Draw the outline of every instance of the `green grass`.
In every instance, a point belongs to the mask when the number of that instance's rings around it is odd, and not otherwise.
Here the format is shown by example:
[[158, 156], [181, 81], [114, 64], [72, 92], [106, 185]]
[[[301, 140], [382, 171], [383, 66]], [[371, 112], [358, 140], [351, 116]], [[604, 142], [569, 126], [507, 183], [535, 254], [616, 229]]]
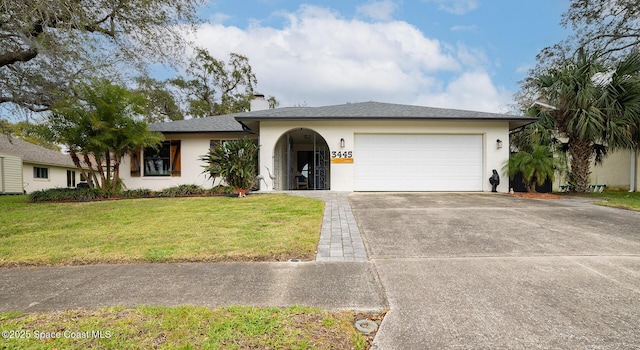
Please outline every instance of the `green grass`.
[[593, 193], [587, 195], [590, 197], [596, 198], [603, 200], [595, 203], [595, 204], [626, 209], [640, 211], [640, 192], [604, 192], [602, 193]]
[[309, 259], [313, 258], [320, 232], [324, 203], [315, 199], [276, 194], [272, 195], [253, 195], [246, 198], [212, 197], [184, 198], [164, 198], [66, 203], [27, 203], [25, 196], [0, 196], [0, 266], [39, 265], [55, 265], [109, 263], [211, 261], [280, 261], [292, 258]]
[[[166, 307], [141, 306], [136, 308], [108, 307], [93, 311], [71, 311], [25, 314], [15, 313], [0, 313], [0, 329], [3, 335], [0, 339], [0, 349], [153, 349], [255, 349], [365, 349], [368, 345], [366, 339], [357, 332], [353, 325], [355, 314], [350, 311], [326, 311], [310, 308], [292, 307], [284, 309], [277, 308], [230, 307], [213, 309], [192, 306]], [[16, 332], [25, 338], [11, 340], [7, 336]], [[38, 339], [48, 335], [53, 337]]]

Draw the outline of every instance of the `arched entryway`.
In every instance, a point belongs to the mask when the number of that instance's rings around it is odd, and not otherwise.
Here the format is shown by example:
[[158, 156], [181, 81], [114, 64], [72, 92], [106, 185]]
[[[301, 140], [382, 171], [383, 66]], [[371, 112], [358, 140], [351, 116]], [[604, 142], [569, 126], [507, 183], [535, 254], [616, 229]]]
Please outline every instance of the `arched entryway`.
[[274, 187], [275, 190], [330, 190], [330, 165], [329, 148], [324, 138], [319, 134], [311, 129], [301, 128], [286, 131], [278, 140], [275, 146], [274, 153], [274, 168], [276, 177]]

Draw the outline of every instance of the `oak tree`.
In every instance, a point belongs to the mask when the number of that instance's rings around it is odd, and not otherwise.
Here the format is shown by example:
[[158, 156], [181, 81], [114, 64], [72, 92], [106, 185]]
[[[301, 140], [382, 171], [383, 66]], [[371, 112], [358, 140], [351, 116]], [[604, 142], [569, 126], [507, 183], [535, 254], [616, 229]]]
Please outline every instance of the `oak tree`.
[[63, 94], [71, 92], [70, 86], [76, 81], [87, 81], [95, 76], [116, 75], [120, 69], [132, 69], [144, 66], [150, 62], [170, 63], [180, 59], [182, 50], [185, 46], [185, 32], [199, 22], [196, 10], [205, 0], [1, 0], [0, 5], [0, 104], [11, 103], [36, 111], [48, 110]]
[[142, 94], [146, 96], [148, 101], [145, 107], [145, 120], [149, 123], [164, 122], [184, 119], [184, 114], [178, 102], [178, 97], [176, 92], [168, 81], [162, 81], [149, 76], [145, 74], [135, 78], [137, 87], [134, 91]]
[[538, 56], [539, 64], [548, 65], [570, 59], [580, 50], [588, 52], [602, 58], [613, 59], [621, 58], [638, 51], [640, 44], [640, 0], [571, 0], [568, 10], [563, 15], [560, 23], [563, 27], [571, 29], [573, 33], [566, 39], [542, 50]]
[[193, 117], [204, 117], [248, 111], [250, 107], [250, 101], [253, 97], [254, 87], [257, 83], [257, 79], [251, 68], [247, 57], [236, 53], [231, 53], [227, 62], [214, 58], [204, 49], [198, 49], [186, 72], [187, 77], [181, 77], [171, 80], [171, 83], [180, 89], [187, 107], [187, 114]]

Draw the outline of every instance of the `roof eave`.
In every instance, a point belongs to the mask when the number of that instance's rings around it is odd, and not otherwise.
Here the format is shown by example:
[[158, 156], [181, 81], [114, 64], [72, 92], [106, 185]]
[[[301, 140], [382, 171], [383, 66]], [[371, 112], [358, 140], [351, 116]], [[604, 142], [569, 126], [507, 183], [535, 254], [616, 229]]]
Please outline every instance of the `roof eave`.
[[[73, 164], [65, 164], [49, 162], [36, 161], [22, 158], [22, 163], [24, 164], [25, 163], [29, 164], [46, 166], [64, 168], [73, 169], [77, 169], [77, 167]], [[88, 167], [83, 167], [83, 169], [88, 169]]]
[[539, 119], [535, 118], [522, 118], [524, 119], [512, 120], [509, 123], [509, 131], [524, 127], [525, 126], [533, 123], [537, 121]]
[[461, 117], [457, 118], [437, 117], [398, 117], [376, 116], [346, 116], [338, 117], [316, 116], [311, 116], [301, 117], [297, 116], [259, 117], [248, 117], [236, 117], [237, 120], [243, 122], [277, 121], [287, 121], [330, 120], [391, 120], [395, 121], [400, 120], [413, 120], [436, 121], [463, 121], [467, 122], [480, 121], [485, 121], [518, 122], [523, 122], [528, 124], [536, 120], [535, 118], [509, 118], [489, 117], [469, 118]]
[[243, 130], [163, 130], [165, 131], [159, 130], [153, 130], [154, 132], [158, 132], [164, 134], [194, 134], [215, 133], [245, 133], [249, 134], [249, 133]]

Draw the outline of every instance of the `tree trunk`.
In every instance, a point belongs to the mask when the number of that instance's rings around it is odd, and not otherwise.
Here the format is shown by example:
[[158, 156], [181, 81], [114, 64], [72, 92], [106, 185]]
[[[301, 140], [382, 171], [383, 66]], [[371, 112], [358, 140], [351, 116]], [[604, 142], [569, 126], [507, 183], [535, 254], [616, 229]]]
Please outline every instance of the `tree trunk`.
[[571, 163], [571, 167], [569, 177], [575, 184], [574, 190], [579, 193], [585, 193], [589, 192], [590, 180], [590, 166], [593, 155], [593, 149], [591, 143], [587, 141], [578, 141], [569, 139], [569, 154]]
[[111, 187], [114, 192], [114, 194], [117, 190], [119, 180], [120, 176], [119, 173], [121, 161], [122, 157], [118, 156], [114, 156], [113, 172], [114, 172], [112, 180], [112, 187]]
[[90, 184], [90, 188], [100, 187], [100, 183], [95, 172], [96, 172], [90, 159], [88, 154], [84, 152], [84, 160], [87, 165], [89, 169], [90, 178], [87, 179], [89, 183], [93, 182], [93, 184]]
[[110, 151], [106, 151], [105, 153], [106, 165], [106, 182], [105, 189], [107, 188], [111, 188], [112, 184], [111, 183], [112, 179], [111, 178], [111, 155]]
[[101, 185], [100, 187], [105, 190], [108, 190], [110, 185], [107, 179], [106, 178], [104, 168], [102, 165], [102, 159], [106, 159], [104, 158], [100, 159], [96, 159], [96, 166], [100, 176], [101, 180]]
[[[76, 152], [72, 149], [70, 149], [70, 155], [75, 165], [84, 178], [85, 179], [89, 179], [89, 175], [88, 174], [83, 168], [81, 164], [81, 162]], [[91, 181], [87, 181], [89, 187], [92, 188]]]

